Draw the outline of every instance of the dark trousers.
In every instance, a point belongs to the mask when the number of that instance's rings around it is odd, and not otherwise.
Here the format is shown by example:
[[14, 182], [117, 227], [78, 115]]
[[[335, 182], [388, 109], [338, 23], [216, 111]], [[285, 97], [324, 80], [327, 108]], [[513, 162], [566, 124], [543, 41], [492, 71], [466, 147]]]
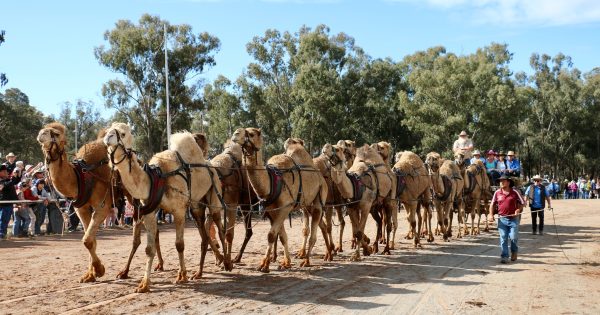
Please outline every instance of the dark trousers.
[[69, 231], [75, 231], [77, 228], [80, 222], [80, 220], [78, 216], [75, 211], [74, 207], [71, 205], [69, 208], [69, 220], [70, 222]]
[[[538, 208], [530, 207], [531, 211], [532, 211], [531, 215], [532, 221], [532, 231], [536, 232], [538, 230], [538, 226], [537, 219], [539, 216], [539, 231], [543, 233], [544, 227], [544, 210], [540, 208]], [[535, 212], [533, 212], [538, 210], [542, 210], [541, 211]]]

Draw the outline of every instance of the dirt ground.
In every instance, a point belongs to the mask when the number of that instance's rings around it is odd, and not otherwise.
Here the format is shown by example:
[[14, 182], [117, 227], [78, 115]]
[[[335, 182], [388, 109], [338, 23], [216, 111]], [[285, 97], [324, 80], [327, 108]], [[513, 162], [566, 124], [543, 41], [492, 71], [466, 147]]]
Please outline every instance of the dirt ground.
[[[173, 284], [178, 267], [174, 242], [174, 229], [170, 224], [160, 226], [162, 247], [165, 258], [165, 272], [153, 272], [151, 294], [132, 293], [143, 275], [145, 237], [134, 260], [127, 280], [115, 280], [116, 273], [125, 265], [131, 241], [130, 230], [107, 229], [99, 232], [98, 252], [106, 268], [106, 275], [96, 283], [82, 284], [76, 282], [86, 269], [88, 255], [80, 240], [82, 232], [59, 236], [51, 236], [0, 242], [0, 314], [99, 313], [104, 314], [155, 313], [309, 313], [438, 314], [455, 313], [600, 314], [600, 217], [600, 200], [554, 201], [557, 236], [551, 212], [546, 213], [545, 236], [531, 235], [530, 216], [524, 214], [520, 230], [520, 249], [518, 261], [505, 265], [500, 264], [497, 230], [445, 243], [438, 237], [432, 245], [425, 242], [422, 249], [414, 249], [411, 242], [403, 239], [407, 229], [403, 211], [400, 215], [400, 226], [396, 249], [391, 256], [373, 255], [360, 262], [349, 262], [349, 241], [344, 242], [346, 250], [331, 262], [322, 262], [323, 240], [319, 234], [312, 268], [299, 268], [299, 259], [294, 259], [292, 270], [279, 272], [273, 264], [269, 275], [255, 271], [265, 244], [268, 221], [258, 221], [242, 263], [231, 272], [225, 272], [215, 265], [212, 254], [208, 254], [204, 278], [179, 285]], [[185, 256], [189, 276], [198, 268], [200, 237], [191, 223], [185, 230], [186, 249]], [[293, 252], [301, 245], [301, 223], [299, 218], [293, 221], [293, 228], [287, 230]], [[235, 251], [243, 238], [243, 226], [239, 222], [236, 226]], [[368, 236], [374, 234], [374, 222], [369, 220]], [[347, 227], [343, 240], [349, 240], [351, 233]]]

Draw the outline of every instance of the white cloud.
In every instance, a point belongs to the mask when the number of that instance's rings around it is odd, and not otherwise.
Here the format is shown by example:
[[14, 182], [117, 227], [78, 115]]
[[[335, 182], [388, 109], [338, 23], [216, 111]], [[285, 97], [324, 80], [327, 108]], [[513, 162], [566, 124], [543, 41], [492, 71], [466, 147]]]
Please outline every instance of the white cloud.
[[417, 4], [425, 4], [429, 6], [443, 10], [452, 11], [459, 11], [460, 14], [467, 14], [469, 19], [470, 18], [479, 23], [508, 24], [549, 25], [564, 25], [600, 22], [600, 1], [596, 0], [385, 0], [391, 2], [401, 2]]

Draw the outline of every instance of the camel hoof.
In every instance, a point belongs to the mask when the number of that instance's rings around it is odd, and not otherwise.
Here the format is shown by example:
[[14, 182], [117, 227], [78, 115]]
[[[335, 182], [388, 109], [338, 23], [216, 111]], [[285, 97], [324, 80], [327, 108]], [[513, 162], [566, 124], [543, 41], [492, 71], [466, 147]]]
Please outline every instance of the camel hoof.
[[154, 271], [164, 271], [164, 268], [162, 263], [158, 263], [154, 268]]
[[427, 240], [428, 243], [431, 243], [435, 240], [433, 235], [429, 235], [428, 239]]
[[193, 280], [197, 280], [202, 278], [202, 273], [200, 271], [196, 271], [192, 276], [190, 279]]
[[116, 279], [126, 279], [130, 278], [128, 276], [128, 271], [130, 270], [123, 270], [121, 271], [117, 274]]
[[105, 268], [102, 263], [98, 262], [93, 264], [94, 272], [94, 276], [99, 278], [103, 276], [105, 273]]
[[286, 270], [291, 269], [292, 266], [290, 261], [289, 260], [284, 258], [280, 263], [279, 268], [281, 270]]
[[306, 251], [304, 249], [300, 250], [300, 251], [296, 253], [295, 258], [299, 259], [303, 259], [306, 258]]
[[178, 276], [174, 282], [176, 284], [187, 283], [188, 281], [187, 275], [184, 273], [179, 273]]
[[87, 283], [94, 282], [97, 280], [91, 272], [88, 272], [81, 277], [79, 281], [81, 283]]
[[310, 262], [308, 258], [305, 258], [300, 265], [300, 267], [311, 267], [311, 266]]
[[149, 286], [150, 282], [149, 280], [142, 280], [138, 286], [138, 288], [136, 288], [135, 293], [145, 293], [150, 292]]
[[390, 248], [391, 250], [395, 250], [395, 241], [391, 241], [390, 244]]
[[263, 258], [261, 264], [257, 270], [264, 273], [269, 273], [269, 267], [270, 261], [269, 257], [265, 257], [267, 258]]
[[342, 246], [340, 245], [336, 247], [335, 250], [336, 253], [342, 253], [343, 251]]
[[350, 258], [350, 261], [353, 262], [358, 262], [362, 260], [360, 256], [360, 253], [358, 252], [354, 252]]
[[234, 260], [232, 262], [236, 264], [242, 263], [241, 262], [241, 256], [239, 255], [237, 256], [236, 256]]
[[390, 249], [387, 245], [382, 252], [381, 254], [384, 255], [391, 255]]

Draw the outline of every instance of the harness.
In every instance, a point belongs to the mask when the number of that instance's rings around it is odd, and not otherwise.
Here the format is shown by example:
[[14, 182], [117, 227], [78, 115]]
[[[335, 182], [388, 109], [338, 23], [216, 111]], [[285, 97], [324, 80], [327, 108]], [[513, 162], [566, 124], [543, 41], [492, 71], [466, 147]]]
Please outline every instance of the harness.
[[396, 176], [397, 181], [396, 192], [396, 198], [398, 198], [402, 194], [406, 187], [406, 178], [407, 174], [403, 172], [399, 169], [394, 169], [393, 171]]
[[146, 203], [138, 209], [140, 215], [145, 215], [155, 210], [159, 205], [162, 199], [164, 193], [166, 189], [166, 176], [163, 175], [161, 169], [156, 165], [152, 165], [146, 164], [142, 167], [150, 179], [150, 190], [148, 198], [146, 199]]
[[452, 186], [452, 179], [450, 178], [446, 175], [442, 174], [441, 176], [444, 188], [444, 193], [440, 196], [437, 195], [437, 192], [435, 195], [437, 200], [438, 199], [440, 201], [445, 201], [449, 198]]
[[463, 190], [463, 194], [466, 195], [472, 193], [475, 188], [476, 184], [476, 175], [471, 172], [467, 171], [466, 173], [469, 179], [469, 184], [468, 188]]
[[361, 179], [361, 176], [357, 174], [353, 173], [346, 173], [346, 175], [350, 180], [352, 184], [353, 190], [353, 202], [361, 200], [366, 187], [365, 186]]
[[89, 200], [92, 194], [92, 188], [94, 185], [96, 176], [91, 172], [104, 164], [107, 164], [107, 160], [103, 159], [97, 163], [89, 165], [85, 163], [85, 161], [81, 159], [77, 159], [72, 162], [74, 172], [77, 179], [77, 193], [76, 197], [72, 201], [72, 205], [77, 208], [81, 207], [86, 204]]

